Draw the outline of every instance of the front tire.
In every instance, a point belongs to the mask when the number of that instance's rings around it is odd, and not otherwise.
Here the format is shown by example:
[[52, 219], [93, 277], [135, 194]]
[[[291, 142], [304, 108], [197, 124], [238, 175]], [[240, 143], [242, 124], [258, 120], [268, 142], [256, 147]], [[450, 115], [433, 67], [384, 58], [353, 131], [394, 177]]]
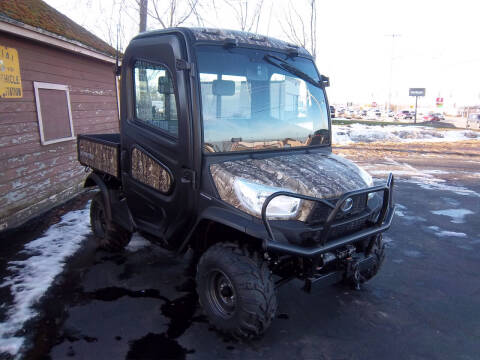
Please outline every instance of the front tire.
[[108, 220], [106, 216], [104, 200], [103, 199], [102, 193], [97, 193], [92, 200], [90, 210], [90, 219], [92, 230], [96, 238], [98, 239], [99, 247], [105, 250], [116, 252], [122, 250], [130, 241], [132, 233], [113, 222]]
[[362, 278], [363, 276], [363, 281], [368, 281], [376, 275], [380, 269], [383, 263], [385, 256], [385, 245], [381, 234], [375, 237], [375, 239], [371, 249], [368, 253], [374, 256], [374, 262], [372, 266], [365, 270], [361, 272]]
[[197, 266], [196, 282], [200, 304], [213, 326], [222, 332], [237, 338], [254, 338], [264, 333], [271, 323], [275, 315], [277, 304], [272, 277], [266, 262], [257, 253], [249, 254], [247, 250], [235, 244], [225, 243], [218, 243], [209, 248], [202, 256]]

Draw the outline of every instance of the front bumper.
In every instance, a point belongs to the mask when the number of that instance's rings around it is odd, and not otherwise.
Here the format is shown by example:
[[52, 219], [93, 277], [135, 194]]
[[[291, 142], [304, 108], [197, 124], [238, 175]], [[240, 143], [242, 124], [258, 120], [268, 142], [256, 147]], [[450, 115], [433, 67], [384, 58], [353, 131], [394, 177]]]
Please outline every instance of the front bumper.
[[[263, 223], [267, 232], [267, 236], [264, 240], [264, 248], [269, 251], [305, 257], [315, 257], [322, 254], [343, 246], [350, 244], [369, 238], [385, 231], [390, 228], [395, 210], [395, 206], [393, 203], [393, 196], [394, 176], [390, 174], [385, 185], [371, 187], [346, 193], [334, 204], [327, 201], [326, 200], [289, 192], [279, 191], [269, 196], [265, 201], [263, 205], [261, 214]], [[328, 217], [323, 225], [318, 237], [320, 240], [318, 245], [310, 247], [306, 247], [283, 242], [276, 241], [274, 232], [266, 215], [267, 206], [274, 198], [279, 196], [288, 196], [310, 201], [321, 202], [332, 208]], [[362, 194], [379, 193], [383, 191], [383, 199], [381, 208], [378, 217], [373, 225], [354, 233], [331, 240], [329, 238], [330, 231], [342, 204], [347, 198]]]

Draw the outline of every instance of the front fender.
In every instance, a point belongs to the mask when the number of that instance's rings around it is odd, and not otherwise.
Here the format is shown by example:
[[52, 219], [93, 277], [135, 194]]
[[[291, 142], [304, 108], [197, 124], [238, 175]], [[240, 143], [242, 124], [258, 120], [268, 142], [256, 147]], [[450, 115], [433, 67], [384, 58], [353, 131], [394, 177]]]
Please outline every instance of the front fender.
[[227, 207], [218, 206], [210, 206], [204, 209], [199, 215], [194, 226], [180, 246], [177, 252], [182, 253], [186, 248], [190, 242], [195, 231], [200, 223], [205, 220], [209, 220], [214, 222], [244, 233], [249, 236], [256, 239], [263, 244], [263, 242], [267, 235], [265, 228], [259, 219], [245, 213], [240, 212], [236, 209], [231, 209]]

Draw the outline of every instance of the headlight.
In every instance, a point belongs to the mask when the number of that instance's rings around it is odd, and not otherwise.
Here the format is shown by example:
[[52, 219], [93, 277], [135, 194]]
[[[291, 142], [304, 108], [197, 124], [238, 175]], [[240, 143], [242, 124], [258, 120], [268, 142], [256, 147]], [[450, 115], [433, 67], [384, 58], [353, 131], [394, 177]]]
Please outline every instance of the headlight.
[[[288, 191], [290, 190], [252, 183], [240, 178], [236, 178], [234, 182], [234, 189], [237, 196], [243, 206], [257, 215], [261, 215], [262, 206], [267, 197], [276, 192], [281, 191]], [[285, 219], [290, 219], [296, 216], [300, 208], [301, 199], [285, 196], [278, 196], [269, 203], [266, 213], [267, 217], [271, 217]]]
[[361, 167], [359, 166], [358, 165], [359, 173], [359, 174], [361, 177], [366, 183], [368, 187], [372, 187], [373, 185], [373, 180], [371, 175]]

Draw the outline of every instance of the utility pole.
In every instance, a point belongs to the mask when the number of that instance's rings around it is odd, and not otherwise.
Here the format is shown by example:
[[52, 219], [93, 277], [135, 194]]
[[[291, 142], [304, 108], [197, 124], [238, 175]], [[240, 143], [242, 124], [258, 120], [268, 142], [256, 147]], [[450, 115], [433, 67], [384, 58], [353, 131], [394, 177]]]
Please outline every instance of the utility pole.
[[392, 94], [393, 71], [394, 50], [395, 40], [395, 39], [401, 36], [402, 35], [398, 34], [392, 33], [384, 36], [392, 37], [392, 49], [390, 63], [389, 85], [387, 109], [387, 115], [390, 110]]

